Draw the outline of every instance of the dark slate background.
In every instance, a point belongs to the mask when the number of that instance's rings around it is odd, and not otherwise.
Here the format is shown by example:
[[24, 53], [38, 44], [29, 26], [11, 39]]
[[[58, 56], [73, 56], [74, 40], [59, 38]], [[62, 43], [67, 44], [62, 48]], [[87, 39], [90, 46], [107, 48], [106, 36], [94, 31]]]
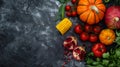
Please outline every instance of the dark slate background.
[[[59, 21], [56, 22], [55, 20], [56, 18], [56, 14], [60, 5], [58, 1], [52, 0], [0, 0], [0, 67], [61, 67], [64, 61], [63, 56], [63, 50], [62, 43], [65, 38], [69, 35], [75, 35], [72, 30], [72, 27], [70, 31], [63, 36], [62, 37], [58, 31], [57, 31], [55, 27], [56, 25]], [[78, 62], [74, 60], [73, 60], [68, 64], [67, 63], [66, 67], [84, 67], [84, 63]], [[75, 20], [74, 23], [77, 23]], [[74, 20], [76, 19], [78, 18], [74, 18]]]

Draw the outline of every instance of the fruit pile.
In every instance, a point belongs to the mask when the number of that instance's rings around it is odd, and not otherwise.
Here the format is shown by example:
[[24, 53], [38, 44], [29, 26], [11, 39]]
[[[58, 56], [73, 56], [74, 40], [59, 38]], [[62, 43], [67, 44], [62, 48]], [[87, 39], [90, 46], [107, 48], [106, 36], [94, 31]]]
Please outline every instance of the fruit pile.
[[[66, 61], [69, 62], [72, 58], [78, 61], [83, 61], [85, 58], [86, 64], [89, 67], [95, 66], [93, 67], [120, 67], [116, 65], [116, 64], [120, 65], [120, 63], [118, 62], [120, 59], [120, 58], [117, 57], [120, 56], [120, 52], [117, 51], [120, 50], [120, 30], [119, 32], [120, 26], [120, 4], [116, 6], [117, 5], [113, 5], [108, 7], [104, 4], [109, 3], [110, 0], [74, 0], [59, 0], [62, 4], [66, 4], [66, 6], [64, 6], [64, 10], [62, 13], [62, 18], [64, 14], [67, 18], [72, 17], [77, 17], [81, 20], [77, 20], [79, 21], [83, 23], [84, 24], [77, 23], [79, 24], [73, 25], [73, 29], [73, 33], [77, 33], [75, 34], [80, 38], [74, 37], [76, 36], [71, 36], [71, 35], [67, 37], [66, 38], [63, 43], [64, 53], [65, 58], [69, 61]], [[62, 21], [64, 20], [64, 22], [61, 22], [56, 26], [59, 26], [59, 29], [57, 28], [60, 33], [62, 30], [62, 35], [64, 35], [72, 26], [72, 25], [68, 25], [73, 23], [69, 19], [65, 20], [63, 17]], [[79, 40], [85, 43], [88, 42], [92, 44], [91, 47], [92, 45], [91, 51], [87, 53], [86, 51], [87, 47], [85, 47], [82, 43], [78, 44], [78, 40]], [[112, 46], [110, 45], [115, 45], [113, 46], [108, 51], [107, 47]], [[119, 0], [115, 0], [116, 3], [120, 2]], [[72, 5], [68, 5], [67, 3], [72, 3]], [[112, 62], [111, 59], [108, 58], [114, 58]], [[67, 63], [65, 62], [63, 65], [63, 67]], [[107, 3], [103, 3], [103, 1], [105, 2]], [[110, 63], [114, 63], [113, 65]], [[105, 27], [101, 26], [104, 25]], [[86, 46], [88, 45], [86, 44], [85, 44]], [[115, 48], [116, 50], [113, 49]], [[90, 58], [93, 57], [95, 58]]]

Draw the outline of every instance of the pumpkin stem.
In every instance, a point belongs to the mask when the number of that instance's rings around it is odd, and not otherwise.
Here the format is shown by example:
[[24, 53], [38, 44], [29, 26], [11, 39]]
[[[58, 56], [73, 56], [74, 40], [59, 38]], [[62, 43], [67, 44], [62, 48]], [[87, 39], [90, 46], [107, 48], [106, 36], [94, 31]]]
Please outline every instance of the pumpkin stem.
[[110, 40], [110, 37], [107, 37], [108, 40]]
[[114, 21], [117, 22], [120, 20], [119, 17], [114, 17]]
[[99, 11], [98, 8], [94, 5], [90, 6], [90, 8], [96, 12], [98, 15]]

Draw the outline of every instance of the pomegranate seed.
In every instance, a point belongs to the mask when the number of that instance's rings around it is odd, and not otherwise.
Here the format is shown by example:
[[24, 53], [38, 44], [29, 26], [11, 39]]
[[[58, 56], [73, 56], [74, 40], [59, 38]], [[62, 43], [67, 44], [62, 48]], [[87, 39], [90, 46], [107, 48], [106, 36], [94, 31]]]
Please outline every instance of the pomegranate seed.
[[68, 38], [64, 41], [69, 42], [73, 39], [72, 38]]

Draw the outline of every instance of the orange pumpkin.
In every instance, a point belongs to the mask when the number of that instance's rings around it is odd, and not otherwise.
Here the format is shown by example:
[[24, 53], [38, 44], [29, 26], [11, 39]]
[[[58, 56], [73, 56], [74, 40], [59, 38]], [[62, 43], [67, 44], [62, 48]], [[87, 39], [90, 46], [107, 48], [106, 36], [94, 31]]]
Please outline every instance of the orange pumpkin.
[[115, 32], [111, 29], [103, 29], [100, 34], [99, 36], [100, 42], [106, 45], [110, 45], [114, 42], [116, 35], [115, 37]]
[[79, 0], [77, 8], [77, 12], [79, 16], [79, 18], [84, 22], [88, 22], [86, 23], [93, 25], [91, 24], [96, 24], [97, 23], [101, 20], [103, 19], [104, 15], [104, 13], [106, 9], [105, 5], [102, 3], [102, 0]]

